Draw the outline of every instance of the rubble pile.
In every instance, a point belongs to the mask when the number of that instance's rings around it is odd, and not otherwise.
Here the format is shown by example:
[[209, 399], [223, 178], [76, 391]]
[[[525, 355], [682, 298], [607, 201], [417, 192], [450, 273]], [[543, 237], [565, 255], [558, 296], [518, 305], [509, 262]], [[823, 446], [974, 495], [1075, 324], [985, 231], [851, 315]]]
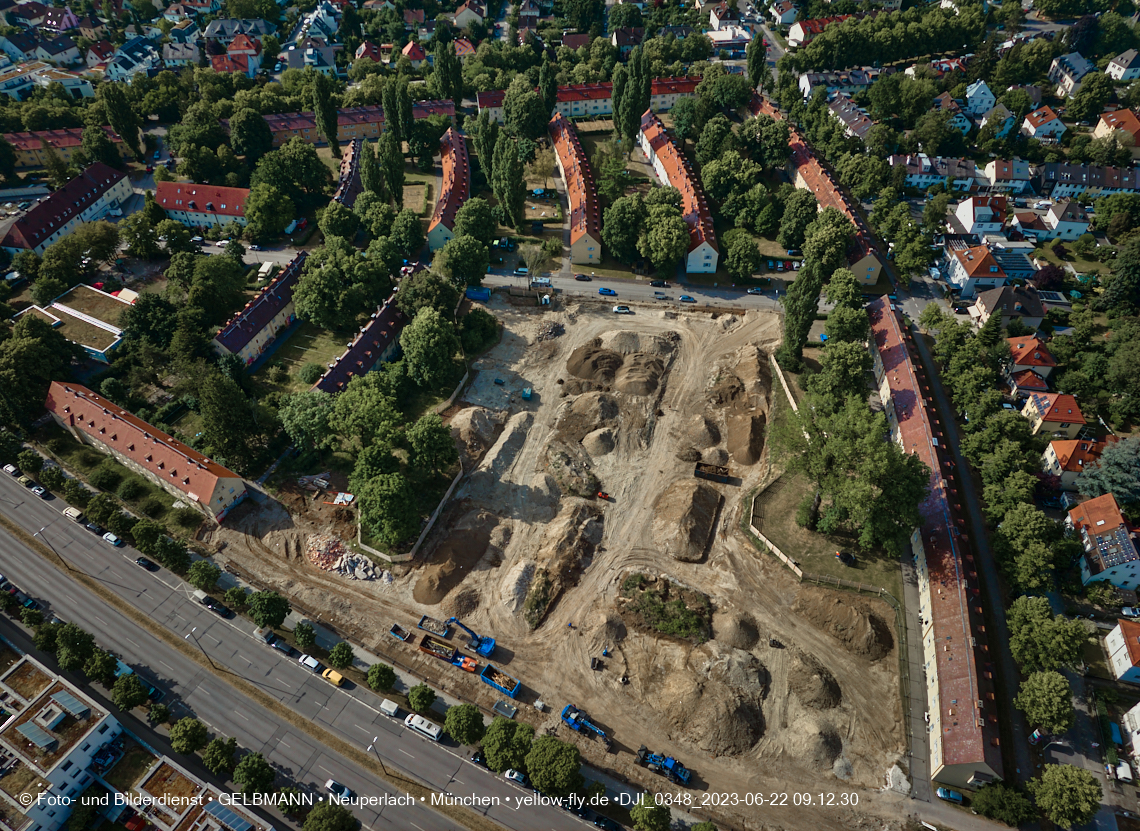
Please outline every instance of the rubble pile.
[[315, 566], [326, 571], [336, 570], [338, 562], [345, 554], [347, 550], [342, 540], [330, 535], [315, 535], [310, 535], [306, 547], [306, 557]]
[[551, 340], [564, 334], [565, 328], [561, 322], [551, 321], [547, 321], [540, 327], [536, 336], [536, 341], [544, 341]]

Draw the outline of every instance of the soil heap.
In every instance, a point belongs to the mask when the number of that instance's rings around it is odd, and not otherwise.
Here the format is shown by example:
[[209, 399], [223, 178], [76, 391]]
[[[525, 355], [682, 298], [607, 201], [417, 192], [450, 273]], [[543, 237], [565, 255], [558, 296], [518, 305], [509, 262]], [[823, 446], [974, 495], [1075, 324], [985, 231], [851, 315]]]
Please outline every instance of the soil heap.
[[797, 650], [793, 657], [788, 670], [788, 686], [790, 691], [794, 693], [805, 706], [820, 710], [833, 708], [839, 705], [842, 699], [841, 689], [834, 677], [815, 657]]
[[842, 600], [834, 594], [818, 588], [807, 588], [801, 590], [793, 605], [794, 611], [837, 640], [848, 651], [875, 661], [889, 654], [895, 642], [890, 626], [876, 613], [866, 599], [850, 594], [844, 594]]
[[715, 520], [722, 498], [720, 493], [709, 485], [694, 479], [682, 479], [674, 482], [659, 497], [655, 505], [652, 529], [655, 542], [672, 558], [684, 562], [697, 562], [702, 559], [713, 534]]

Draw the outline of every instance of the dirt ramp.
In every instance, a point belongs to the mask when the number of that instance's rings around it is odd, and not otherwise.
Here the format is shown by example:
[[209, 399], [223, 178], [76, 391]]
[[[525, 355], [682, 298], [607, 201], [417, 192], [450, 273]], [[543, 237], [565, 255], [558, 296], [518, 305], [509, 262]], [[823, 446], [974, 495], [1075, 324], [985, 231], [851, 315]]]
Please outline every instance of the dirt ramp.
[[628, 330], [618, 330], [605, 333], [598, 340], [600, 347], [627, 355], [637, 353], [665, 356], [673, 352], [680, 343], [681, 337], [677, 331], [670, 331], [659, 335]]
[[583, 380], [604, 385], [611, 385], [624, 362], [623, 356], [617, 352], [602, 348], [598, 338], [591, 343], [578, 347], [570, 355], [567, 361], [567, 372]]
[[815, 709], [830, 709], [839, 705], [842, 700], [841, 688], [834, 677], [815, 657], [798, 651], [791, 661], [788, 672], [788, 686], [790, 691], [794, 693], [805, 706]]
[[817, 588], [806, 588], [801, 590], [793, 605], [793, 610], [813, 624], [836, 639], [848, 651], [875, 661], [887, 656], [894, 647], [894, 638], [890, 626], [868, 600], [851, 593], [839, 593]]
[[759, 642], [759, 628], [751, 614], [738, 612], [730, 609], [718, 609], [713, 615], [713, 627], [714, 639], [727, 646], [743, 650], [749, 650]]
[[674, 559], [686, 562], [697, 562], [702, 559], [713, 533], [715, 520], [722, 498], [719, 492], [710, 486], [694, 479], [683, 479], [675, 482], [662, 493], [655, 504], [652, 528], [654, 539], [664, 552]]
[[487, 551], [492, 532], [499, 519], [485, 510], [468, 511], [456, 524], [453, 532], [440, 543], [429, 559], [413, 591], [415, 602], [425, 605], [435, 605], [441, 603], [448, 593], [460, 583], [482, 558]]
[[629, 356], [622, 366], [615, 374], [614, 386], [617, 390], [632, 395], [646, 396], [651, 395], [657, 391], [665, 371], [664, 361], [659, 357], [643, 353], [636, 353]]
[[726, 416], [726, 441], [727, 449], [736, 463], [742, 465], [753, 465], [759, 460], [763, 447], [766, 420], [764, 415], [734, 414]]
[[581, 570], [588, 564], [602, 538], [603, 528], [601, 515], [592, 504], [577, 502], [564, 507], [552, 522], [548, 524], [536, 554], [537, 566], [529, 586], [523, 609], [525, 619], [532, 628], [537, 628], [564, 590], [575, 583]]
[[453, 438], [461, 455], [466, 457], [469, 469], [471, 464], [479, 461], [485, 452], [493, 443], [506, 418], [506, 412], [495, 412], [483, 407], [470, 407], [460, 411], [451, 419], [450, 426]]

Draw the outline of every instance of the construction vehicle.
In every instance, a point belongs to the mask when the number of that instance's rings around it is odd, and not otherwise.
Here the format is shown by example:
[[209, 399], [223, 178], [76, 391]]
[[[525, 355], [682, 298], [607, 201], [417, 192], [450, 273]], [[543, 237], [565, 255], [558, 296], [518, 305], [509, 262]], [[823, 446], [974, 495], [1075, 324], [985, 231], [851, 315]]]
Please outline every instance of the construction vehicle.
[[512, 698], [516, 698], [521, 687], [521, 682], [507, 675], [502, 671], [491, 665], [487, 664], [480, 675], [481, 679], [490, 686]]
[[652, 753], [642, 744], [637, 753], [637, 759], [638, 763], [665, 776], [676, 784], [688, 785], [692, 774], [684, 765], [674, 758]]
[[577, 732], [586, 732], [598, 736], [605, 744], [607, 751], [612, 749], [612, 741], [602, 729], [592, 722], [586, 713], [572, 704], [568, 704], [564, 709], [561, 716], [563, 722]]
[[698, 462], [695, 466], [694, 473], [694, 477], [706, 479], [722, 483], [729, 483], [730, 479], [730, 469], [726, 466], [716, 465]]
[[470, 639], [468, 648], [483, 657], [488, 658], [494, 653], [496, 643], [494, 638], [479, 635], [459, 621], [457, 617], [452, 617], [442, 624], [446, 627], [453, 623], [467, 633]]

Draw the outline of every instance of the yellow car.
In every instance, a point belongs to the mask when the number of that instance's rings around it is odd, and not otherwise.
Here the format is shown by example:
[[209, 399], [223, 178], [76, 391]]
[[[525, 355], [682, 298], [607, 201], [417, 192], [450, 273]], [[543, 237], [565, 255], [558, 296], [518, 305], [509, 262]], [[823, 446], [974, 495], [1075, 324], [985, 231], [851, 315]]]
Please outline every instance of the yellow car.
[[344, 682], [343, 676], [335, 670], [328, 668], [322, 673], [322, 677], [331, 683], [338, 687], [342, 686]]

